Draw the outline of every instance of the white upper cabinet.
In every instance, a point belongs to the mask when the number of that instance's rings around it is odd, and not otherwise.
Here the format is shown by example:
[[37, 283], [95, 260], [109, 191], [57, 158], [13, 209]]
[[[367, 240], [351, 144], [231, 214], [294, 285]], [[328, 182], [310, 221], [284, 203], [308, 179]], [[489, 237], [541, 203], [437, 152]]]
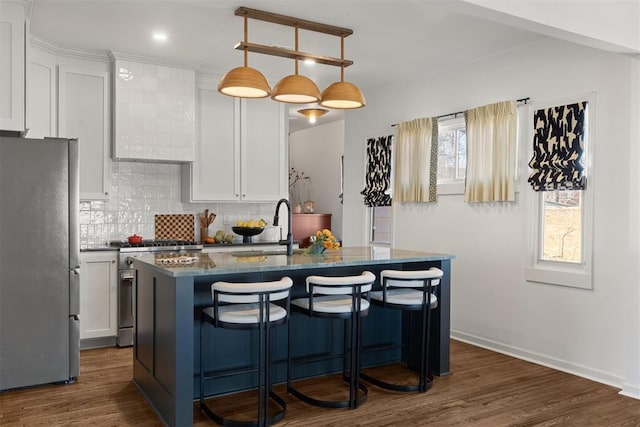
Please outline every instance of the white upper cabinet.
[[249, 100], [241, 100], [221, 95], [215, 89], [217, 83], [210, 81], [199, 85], [197, 92], [197, 128], [196, 159], [192, 164], [183, 166], [183, 198], [185, 202], [213, 202], [236, 201], [265, 202], [276, 201], [287, 194], [287, 156], [286, 145], [287, 125], [284, 105], [267, 99]]
[[67, 138], [77, 138], [79, 142], [80, 174], [80, 199], [85, 200], [94, 200], [107, 199], [110, 183], [110, 161], [109, 157], [110, 131], [109, 73], [80, 68], [73, 68], [60, 66], [58, 72], [58, 85], [59, 89], [58, 106], [58, 118], [59, 136]]
[[56, 76], [57, 60], [55, 55], [32, 46], [30, 50], [30, 63], [28, 79], [29, 92], [28, 107], [29, 127], [28, 136], [31, 138], [53, 137], [58, 135], [57, 128], [57, 80]]
[[240, 190], [240, 134], [239, 130], [240, 110], [240, 101], [230, 97], [222, 96], [208, 85], [197, 88], [197, 127], [196, 158], [194, 162], [183, 166], [183, 199], [194, 202], [219, 201], [232, 201], [239, 200]]
[[115, 85], [114, 92], [115, 111], [114, 124], [115, 133], [113, 158], [120, 160], [139, 160], [171, 162], [189, 162], [194, 160], [195, 154], [195, 71], [191, 70], [135, 61], [131, 55], [112, 52], [113, 58], [113, 67]]
[[25, 76], [26, 72], [26, 34], [27, 24], [24, 2], [0, 1], [0, 130], [26, 131], [25, 106], [26, 82]]
[[286, 146], [288, 130], [288, 124], [284, 104], [267, 99], [242, 100], [241, 143], [241, 199], [247, 201], [274, 201], [287, 196], [288, 162]]

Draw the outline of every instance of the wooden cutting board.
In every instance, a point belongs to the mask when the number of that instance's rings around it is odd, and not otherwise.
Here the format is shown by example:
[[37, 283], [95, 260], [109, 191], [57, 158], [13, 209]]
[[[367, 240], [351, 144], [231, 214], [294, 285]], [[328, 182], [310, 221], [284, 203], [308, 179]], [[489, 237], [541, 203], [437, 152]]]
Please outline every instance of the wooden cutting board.
[[195, 219], [194, 214], [163, 214], [161, 215], [155, 215], [155, 239], [174, 239], [195, 241]]

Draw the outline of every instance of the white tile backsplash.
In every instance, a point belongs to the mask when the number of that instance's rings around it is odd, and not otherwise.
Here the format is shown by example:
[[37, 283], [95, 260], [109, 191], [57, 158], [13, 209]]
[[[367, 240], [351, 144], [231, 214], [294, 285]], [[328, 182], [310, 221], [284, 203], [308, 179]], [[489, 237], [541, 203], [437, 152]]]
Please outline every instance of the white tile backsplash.
[[196, 215], [195, 232], [199, 236], [198, 214], [208, 209], [217, 215], [216, 219], [209, 229], [209, 234], [215, 234], [216, 230], [223, 229], [227, 232], [231, 232], [231, 227], [240, 219], [264, 218], [270, 224], [273, 218], [276, 203], [235, 203], [203, 204], [182, 203], [181, 198], [181, 166], [177, 164], [134, 162], [112, 162], [110, 199], [106, 201], [80, 201], [80, 245], [96, 245], [103, 244], [111, 240], [122, 240], [135, 233], [149, 239], [155, 238], [155, 214], [166, 214], [191, 213]]
[[131, 61], [116, 60], [113, 65], [117, 71], [115, 82], [115, 133], [114, 156], [120, 159], [142, 159], [154, 161], [167, 161], [182, 162], [195, 160], [195, 71], [168, 67]]

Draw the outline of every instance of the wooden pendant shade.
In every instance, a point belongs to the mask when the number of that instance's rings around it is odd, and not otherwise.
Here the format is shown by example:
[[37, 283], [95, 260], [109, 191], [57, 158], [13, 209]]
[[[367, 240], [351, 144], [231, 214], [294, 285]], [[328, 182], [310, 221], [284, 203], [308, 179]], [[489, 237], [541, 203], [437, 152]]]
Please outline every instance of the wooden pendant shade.
[[[340, 109], [351, 109], [364, 107], [366, 103], [364, 96], [358, 87], [351, 83], [344, 81], [344, 66], [341, 66], [341, 80], [332, 84], [325, 89], [322, 94], [322, 100], [319, 104], [325, 107]], [[344, 58], [344, 35], [341, 38], [341, 57]]]
[[[320, 91], [315, 83], [308, 78], [298, 74], [298, 59], [296, 56], [295, 61], [295, 74], [287, 76], [280, 80], [274, 87], [271, 96], [273, 100], [281, 102], [298, 104], [313, 103], [319, 101], [321, 96]], [[295, 50], [298, 51], [298, 25], [295, 28]]]
[[[244, 7], [239, 7], [234, 14], [238, 16], [243, 16], [245, 25], [244, 41], [237, 44], [235, 48], [244, 50], [244, 66], [236, 68], [228, 72], [221, 80], [218, 86], [219, 92], [231, 96], [249, 98], [262, 98], [270, 95], [273, 100], [286, 103], [303, 104], [318, 102], [322, 105], [329, 108], [346, 109], [363, 107], [366, 103], [363, 95], [359, 88], [352, 83], [344, 82], [344, 68], [353, 65], [352, 61], [344, 59], [344, 37], [353, 34], [352, 30]], [[278, 47], [249, 43], [247, 39], [247, 18], [260, 20], [277, 24], [295, 27], [295, 50]], [[247, 51], [295, 59], [295, 73], [280, 80], [271, 90], [265, 77], [257, 70], [247, 66]], [[341, 59], [335, 58], [298, 51], [298, 28], [341, 37]], [[298, 74], [298, 63], [299, 59], [311, 59], [317, 63], [341, 67], [341, 81], [332, 84], [321, 93], [316, 84], [308, 78]]]
[[[248, 49], [244, 48], [244, 66], [235, 68], [226, 73], [220, 81], [218, 85], [218, 91], [223, 94], [234, 97], [247, 98], [264, 98], [269, 96], [271, 90], [265, 76], [257, 70], [248, 66]], [[244, 38], [246, 43], [248, 36], [248, 16], [244, 15]]]

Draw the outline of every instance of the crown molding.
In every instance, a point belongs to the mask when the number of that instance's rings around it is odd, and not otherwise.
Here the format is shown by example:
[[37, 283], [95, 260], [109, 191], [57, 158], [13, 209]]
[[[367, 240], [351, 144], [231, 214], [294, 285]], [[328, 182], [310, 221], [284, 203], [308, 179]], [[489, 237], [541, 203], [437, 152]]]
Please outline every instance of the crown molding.
[[199, 68], [199, 63], [180, 61], [162, 58], [140, 55], [114, 51], [108, 51], [108, 55], [111, 61], [119, 60], [126, 61], [131, 61], [149, 64], [183, 69], [196, 70]]
[[38, 38], [31, 35], [30, 40], [31, 44], [51, 54], [59, 56], [89, 60], [108, 63], [111, 62], [107, 52], [95, 51], [89, 51], [76, 49], [64, 48]]

